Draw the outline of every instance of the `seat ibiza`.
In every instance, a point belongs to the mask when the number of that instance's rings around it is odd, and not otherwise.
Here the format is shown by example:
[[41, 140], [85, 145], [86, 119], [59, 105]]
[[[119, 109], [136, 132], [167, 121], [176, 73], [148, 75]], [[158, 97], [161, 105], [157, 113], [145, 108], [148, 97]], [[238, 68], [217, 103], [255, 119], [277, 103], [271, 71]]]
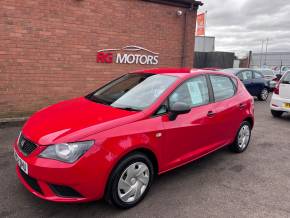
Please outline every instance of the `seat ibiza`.
[[232, 151], [239, 153], [245, 151], [249, 144], [254, 123], [254, 101], [243, 85], [236, 76], [216, 71], [181, 69], [154, 69], [130, 73], [122, 76], [86, 96], [62, 102], [41, 110], [33, 115], [26, 123], [14, 145], [14, 153], [17, 164], [16, 171], [20, 180], [27, 189], [35, 195], [43, 199], [58, 202], [82, 202], [91, 201], [103, 198], [110, 203], [121, 208], [131, 208], [141, 201], [149, 190], [155, 176], [161, 174], [199, 158], [225, 146], [229, 146]]

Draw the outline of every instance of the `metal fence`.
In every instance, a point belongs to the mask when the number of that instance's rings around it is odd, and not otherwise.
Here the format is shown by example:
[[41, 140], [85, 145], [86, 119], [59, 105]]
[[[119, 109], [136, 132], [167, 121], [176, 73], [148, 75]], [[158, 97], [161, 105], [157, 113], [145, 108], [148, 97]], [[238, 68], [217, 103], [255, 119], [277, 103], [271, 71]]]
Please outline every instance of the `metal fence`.
[[200, 68], [216, 67], [219, 68], [232, 68], [233, 66], [234, 61], [235, 57], [234, 53], [226, 52], [195, 52], [195, 66], [193, 67]]
[[285, 71], [290, 70], [290, 52], [269, 52], [267, 53], [253, 53], [252, 56], [251, 63], [251, 67], [268, 68], [270, 68], [276, 71]]

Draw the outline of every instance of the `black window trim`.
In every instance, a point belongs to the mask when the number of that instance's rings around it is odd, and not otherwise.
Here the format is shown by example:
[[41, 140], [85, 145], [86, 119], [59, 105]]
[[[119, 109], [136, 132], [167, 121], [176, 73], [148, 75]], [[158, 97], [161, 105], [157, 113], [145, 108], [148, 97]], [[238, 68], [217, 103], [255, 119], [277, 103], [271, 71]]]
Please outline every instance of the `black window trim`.
[[168, 114], [168, 111], [161, 114], [156, 114], [162, 105], [166, 105], [167, 106], [167, 110], [169, 109], [169, 105], [170, 105], [169, 101], [169, 97], [181, 86], [190, 80], [196, 78], [201, 77], [205, 77], [208, 89], [209, 97], [209, 101], [208, 103], [196, 106], [192, 106], [191, 109], [196, 108], [207, 105], [214, 103], [214, 100], [213, 89], [211, 85], [210, 79], [209, 78], [209, 74], [198, 74], [200, 75], [195, 75], [187, 79], [178, 85], [173, 91], [169, 93], [164, 102], [160, 104], [158, 108], [151, 116], [152, 117], [157, 117], [162, 116]]
[[[215, 103], [227, 100], [232, 98], [236, 96], [237, 94], [238, 88], [235, 84], [233, 80], [234, 78], [230, 76], [218, 74], [207, 74], [209, 79], [210, 84], [212, 91], [213, 95], [213, 99], [214, 99], [213, 103]], [[217, 101], [216, 100], [214, 96], [214, 92], [212, 83], [210, 79], [210, 76], [216, 76], [227, 77], [231, 82], [235, 90], [234, 96], [233, 94], [231, 97]]]

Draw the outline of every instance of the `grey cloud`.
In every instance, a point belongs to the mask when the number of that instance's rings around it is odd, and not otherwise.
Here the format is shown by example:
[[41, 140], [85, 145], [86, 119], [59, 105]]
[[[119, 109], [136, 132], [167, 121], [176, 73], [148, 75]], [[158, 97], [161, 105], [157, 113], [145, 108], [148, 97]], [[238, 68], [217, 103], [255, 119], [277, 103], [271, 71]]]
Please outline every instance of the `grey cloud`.
[[288, 0], [238, 0], [226, 0], [222, 1], [210, 0], [204, 0], [205, 6], [201, 8], [201, 11], [208, 10], [207, 23], [207, 35], [211, 35], [216, 36], [216, 44], [217, 50], [235, 51], [240, 50], [247, 51], [251, 50], [256, 51], [261, 51], [261, 40], [266, 40], [266, 38], [270, 38], [269, 49], [271, 51], [290, 51], [290, 1]]

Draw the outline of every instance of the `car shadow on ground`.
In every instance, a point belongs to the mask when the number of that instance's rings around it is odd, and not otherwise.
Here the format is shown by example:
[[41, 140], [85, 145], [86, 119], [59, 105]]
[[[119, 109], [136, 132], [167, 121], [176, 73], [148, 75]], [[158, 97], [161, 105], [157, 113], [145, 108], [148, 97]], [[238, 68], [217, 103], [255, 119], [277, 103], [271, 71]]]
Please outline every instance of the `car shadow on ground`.
[[[193, 178], [197, 178], [206, 171], [212, 171], [214, 169], [218, 171], [226, 170], [222, 161], [226, 160], [228, 155], [232, 155], [228, 148], [223, 148], [209, 155], [161, 175], [156, 178], [150, 191], [143, 202], [142, 202], [134, 208], [130, 209], [136, 215], [137, 211], [140, 210], [140, 207], [149, 208], [151, 203], [150, 199], [161, 198], [160, 191], [165, 192], [169, 191], [168, 189], [174, 190], [178, 186], [182, 185]], [[126, 210], [120, 210], [108, 204], [103, 200], [86, 203], [56, 203], [43, 200], [34, 196], [30, 193], [19, 183], [17, 188], [25, 200], [25, 204], [31, 209], [34, 210], [33, 214], [40, 214], [44, 217], [66, 217], [89, 216], [97, 216], [95, 217], [104, 216], [126, 216], [127, 214]], [[206, 185], [203, 179], [202, 184]]]

